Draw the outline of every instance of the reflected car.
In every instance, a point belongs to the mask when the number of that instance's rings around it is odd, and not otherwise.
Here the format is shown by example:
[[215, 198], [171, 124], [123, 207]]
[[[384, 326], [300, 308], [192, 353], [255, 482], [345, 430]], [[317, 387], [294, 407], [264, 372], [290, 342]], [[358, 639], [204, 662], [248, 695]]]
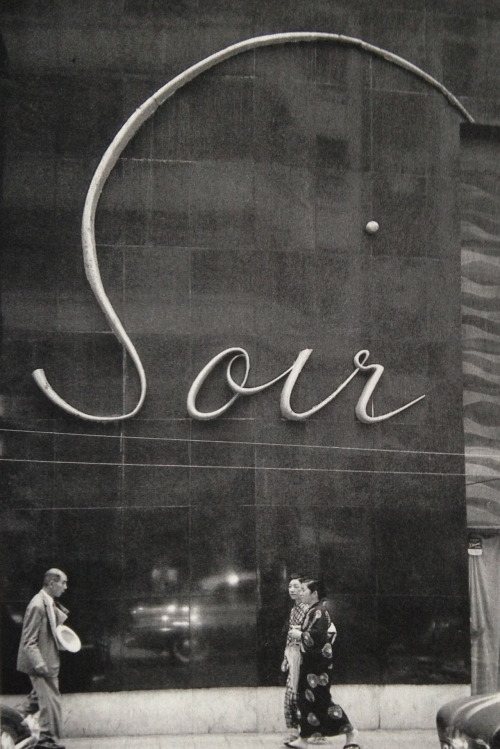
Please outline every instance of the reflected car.
[[256, 572], [230, 571], [223, 574], [209, 576], [202, 579], [194, 589], [190, 597], [156, 596], [136, 602], [129, 611], [128, 624], [124, 638], [113, 655], [113, 659], [126, 658], [144, 660], [151, 656], [167, 656], [174, 662], [182, 664], [204, 660], [209, 653], [212, 638], [224, 632], [228, 638], [235, 637], [241, 642], [255, 624]]
[[127, 649], [131, 650], [143, 648], [147, 650], [161, 654], [170, 654], [176, 662], [184, 663], [203, 658], [206, 652], [207, 647], [199, 631], [199, 615], [196, 608], [190, 608], [187, 602], [176, 600], [163, 600], [154, 602], [139, 602], [130, 611], [130, 624], [124, 644]]
[[500, 749], [500, 692], [487, 694], [458, 698], [447, 703], [439, 709], [436, 720], [441, 749]]

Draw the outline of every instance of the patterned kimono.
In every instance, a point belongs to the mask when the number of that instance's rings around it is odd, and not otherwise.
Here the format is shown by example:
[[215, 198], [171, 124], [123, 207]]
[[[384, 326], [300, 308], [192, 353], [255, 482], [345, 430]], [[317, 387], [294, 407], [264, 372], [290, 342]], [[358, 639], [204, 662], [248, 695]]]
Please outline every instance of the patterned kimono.
[[282, 671], [288, 671], [286, 683], [284, 702], [284, 713], [287, 728], [292, 729], [297, 728], [299, 724], [299, 719], [297, 713], [297, 691], [301, 658], [300, 643], [292, 639], [290, 632], [292, 626], [301, 626], [308, 608], [307, 604], [295, 603], [291, 610], [288, 625], [287, 637], [284, 658], [282, 665]]
[[300, 717], [300, 735], [304, 738], [315, 736], [333, 736], [351, 731], [353, 728], [346, 714], [340, 706], [332, 701], [330, 689], [332, 666], [332, 643], [337, 634], [324, 601], [320, 601], [309, 609], [302, 625], [302, 636], [301, 640], [302, 662], [300, 669], [297, 700]]

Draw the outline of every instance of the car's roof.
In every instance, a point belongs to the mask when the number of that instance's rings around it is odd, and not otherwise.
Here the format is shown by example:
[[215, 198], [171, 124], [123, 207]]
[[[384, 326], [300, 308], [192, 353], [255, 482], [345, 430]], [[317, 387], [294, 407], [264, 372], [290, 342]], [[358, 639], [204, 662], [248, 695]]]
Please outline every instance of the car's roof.
[[500, 692], [477, 695], [455, 699], [441, 707], [438, 712], [437, 719], [442, 725], [452, 726], [465, 732], [470, 736], [476, 736], [492, 738], [500, 728]]

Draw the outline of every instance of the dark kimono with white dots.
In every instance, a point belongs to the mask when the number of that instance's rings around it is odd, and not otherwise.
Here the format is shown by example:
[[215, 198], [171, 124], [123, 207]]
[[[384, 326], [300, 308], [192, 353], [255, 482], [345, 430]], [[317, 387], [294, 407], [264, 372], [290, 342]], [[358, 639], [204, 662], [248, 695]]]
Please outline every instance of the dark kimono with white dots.
[[297, 703], [300, 716], [300, 737], [323, 736], [333, 736], [351, 731], [353, 728], [346, 714], [340, 705], [333, 703], [330, 691], [332, 668], [332, 643], [337, 635], [324, 601], [320, 601], [309, 609], [302, 625], [302, 645], [303, 656], [299, 677]]

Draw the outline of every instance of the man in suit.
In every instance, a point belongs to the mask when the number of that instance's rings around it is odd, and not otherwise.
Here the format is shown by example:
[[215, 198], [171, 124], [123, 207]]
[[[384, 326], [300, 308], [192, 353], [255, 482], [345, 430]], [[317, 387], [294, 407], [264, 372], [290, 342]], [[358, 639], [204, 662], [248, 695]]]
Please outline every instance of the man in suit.
[[62, 720], [61, 697], [59, 690], [59, 673], [60, 661], [59, 650], [63, 649], [57, 638], [56, 627], [66, 620], [68, 612], [57, 600], [66, 590], [68, 582], [66, 574], [58, 569], [52, 568], [44, 574], [42, 589], [32, 598], [25, 612], [17, 663], [17, 670], [29, 675], [33, 688], [32, 692], [28, 699], [29, 707], [26, 712], [33, 712], [33, 699], [35, 695], [40, 711], [39, 717], [40, 737], [35, 749], [65, 749], [60, 742]]

